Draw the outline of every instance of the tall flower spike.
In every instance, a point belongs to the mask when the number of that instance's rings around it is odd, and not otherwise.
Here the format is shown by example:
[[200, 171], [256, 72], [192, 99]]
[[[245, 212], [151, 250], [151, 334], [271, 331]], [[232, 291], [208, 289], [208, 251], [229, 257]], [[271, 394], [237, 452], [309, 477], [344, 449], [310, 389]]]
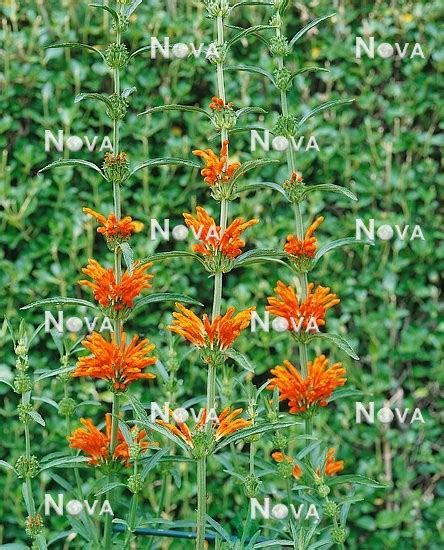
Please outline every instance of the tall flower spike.
[[315, 231], [323, 221], [324, 217], [320, 216], [313, 222], [307, 230], [303, 240], [299, 239], [294, 235], [287, 235], [287, 242], [284, 246], [284, 250], [289, 254], [290, 258], [298, 272], [308, 272], [311, 266], [312, 261], [317, 249], [317, 240], [313, 235]]
[[306, 300], [300, 303], [297, 295], [292, 287], [285, 285], [282, 281], [278, 281], [276, 288], [274, 289], [277, 296], [269, 297], [266, 310], [273, 314], [286, 320], [288, 326], [288, 330], [295, 331], [295, 335], [301, 339], [305, 338], [302, 329], [306, 332], [318, 332], [318, 327], [325, 326], [325, 317], [327, 310], [340, 302], [336, 295], [330, 292], [330, 288], [318, 285], [315, 290], [313, 282], [308, 285], [308, 296]]
[[201, 207], [196, 207], [197, 216], [196, 218], [187, 213], [183, 214], [187, 226], [192, 229], [194, 235], [203, 243], [193, 245], [192, 250], [205, 256], [205, 261], [208, 271], [213, 273], [218, 272], [226, 272], [231, 269], [233, 260], [240, 255], [246, 243], [240, 237], [243, 231], [259, 222], [256, 218], [245, 222], [242, 218], [236, 218], [224, 231], [218, 226], [213, 218]]
[[95, 259], [90, 259], [87, 267], [82, 269], [83, 273], [93, 279], [93, 282], [86, 280], [80, 280], [79, 284], [87, 286], [93, 290], [94, 297], [110, 317], [117, 318], [125, 318], [133, 306], [134, 299], [145, 289], [150, 288], [149, 282], [153, 276], [145, 273], [153, 264], [149, 263], [136, 267], [131, 275], [126, 271], [122, 276], [120, 283], [117, 282], [112, 268], [104, 269]]
[[[75, 430], [68, 439], [71, 448], [79, 449], [89, 457], [89, 464], [94, 465], [103, 465], [107, 464], [111, 461], [110, 451], [111, 433], [111, 415], [107, 414], [105, 420], [105, 432], [100, 431], [94, 424], [92, 420], [81, 418], [80, 421], [84, 428], [79, 428]], [[129, 450], [128, 445], [120, 429], [119, 428], [117, 443], [113, 453], [112, 460], [119, 461], [125, 466], [129, 466]], [[132, 435], [133, 439], [143, 451], [149, 446], [149, 442], [145, 439], [146, 435], [145, 431], [132, 430]]]
[[279, 388], [279, 399], [288, 401], [290, 412], [294, 414], [308, 412], [312, 412], [316, 406], [326, 407], [328, 403], [327, 400], [336, 388], [344, 385], [347, 381], [344, 377], [346, 370], [341, 363], [335, 363], [328, 369], [329, 362], [323, 354], [313, 361], [309, 361], [307, 366], [308, 372], [307, 377], [303, 378], [298, 370], [287, 360], [284, 361], [284, 365], [276, 367], [270, 371], [274, 376], [270, 381], [268, 389], [272, 390], [275, 388]]
[[116, 344], [114, 335], [110, 342], [106, 340], [98, 332], [94, 332], [82, 341], [82, 345], [91, 352], [91, 356], [80, 358], [71, 376], [76, 377], [86, 376], [110, 381], [112, 392], [124, 392], [129, 384], [140, 379], [152, 379], [156, 377], [153, 373], [143, 371], [158, 360], [149, 355], [156, 347], [146, 339], [140, 340], [136, 334], [127, 347], [126, 342], [126, 334], [122, 332], [120, 345]]
[[126, 216], [119, 220], [117, 220], [116, 216], [113, 212], [106, 218], [105, 216], [89, 208], [83, 208], [83, 212], [95, 218], [100, 224], [96, 231], [104, 236], [111, 250], [115, 250], [117, 244], [128, 241], [132, 234], [141, 231], [143, 227], [142, 223], [137, 221], [133, 221], [130, 216]]
[[255, 310], [255, 306], [234, 315], [235, 308], [231, 306], [223, 316], [220, 315], [211, 321], [205, 313], [202, 319], [179, 303], [175, 303], [179, 312], [173, 312], [174, 319], [173, 324], [167, 327], [171, 331], [176, 333], [182, 336], [196, 347], [201, 350], [201, 355], [204, 362], [209, 363], [218, 364], [224, 360], [226, 351], [238, 337], [242, 331], [249, 325], [251, 318], [251, 312]]

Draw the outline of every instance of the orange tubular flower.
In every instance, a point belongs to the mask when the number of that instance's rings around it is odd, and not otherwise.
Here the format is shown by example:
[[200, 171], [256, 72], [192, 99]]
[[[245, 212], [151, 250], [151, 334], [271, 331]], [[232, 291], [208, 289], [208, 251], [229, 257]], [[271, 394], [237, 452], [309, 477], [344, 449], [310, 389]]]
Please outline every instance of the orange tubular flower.
[[[80, 422], [86, 428], [79, 428], [75, 430], [68, 439], [71, 448], [79, 449], [90, 457], [89, 464], [94, 465], [101, 465], [106, 464], [111, 460], [110, 454], [111, 432], [111, 414], [106, 414], [105, 433], [97, 429], [91, 419], [80, 418]], [[122, 462], [125, 466], [129, 466], [129, 450], [128, 445], [120, 429], [119, 429], [117, 443], [112, 458], [114, 460]], [[140, 431], [132, 430], [133, 439], [143, 451], [150, 444], [145, 438], [147, 433], [143, 430]]]
[[223, 232], [213, 218], [201, 207], [196, 207], [197, 217], [195, 218], [190, 214], [187, 213], [183, 214], [186, 224], [204, 244], [197, 244], [192, 247], [193, 251], [201, 254], [205, 256], [214, 256], [220, 253], [229, 259], [233, 259], [240, 255], [245, 244], [240, 238], [241, 233], [253, 225], [258, 223], [258, 219], [253, 219], [246, 222], [241, 218], [236, 218]]
[[[290, 456], [286, 455], [279, 451], [274, 451], [271, 456], [276, 462], [281, 463], [285, 462], [289, 464], [293, 465], [293, 460]], [[300, 467], [296, 464], [295, 463], [292, 471], [292, 475], [297, 479], [299, 479], [302, 473], [302, 471]]]
[[328, 399], [336, 388], [344, 385], [347, 379], [342, 376], [347, 372], [341, 363], [335, 363], [328, 369], [328, 360], [323, 354], [312, 361], [308, 361], [308, 376], [304, 379], [296, 368], [286, 359], [283, 366], [278, 366], [270, 371], [275, 377], [271, 379], [268, 389], [272, 390], [275, 388], [279, 388], [279, 400], [288, 400], [290, 412], [294, 414], [304, 412], [317, 405], [324, 407], [328, 404]]
[[234, 104], [231, 102], [227, 104], [224, 101], [224, 100], [216, 96], [213, 96], [211, 101], [209, 105], [210, 109], [214, 111], [218, 111], [219, 112], [225, 108], [231, 108]]
[[204, 181], [211, 186], [221, 182], [225, 183], [228, 182], [233, 174], [240, 166], [240, 162], [235, 162], [225, 167], [228, 156], [228, 139], [223, 142], [219, 158], [211, 149], [203, 150], [196, 150], [192, 151], [193, 154], [202, 158], [206, 164], [205, 168], [201, 170], [201, 174], [204, 178]]
[[144, 272], [151, 267], [153, 263], [148, 263], [140, 267], [136, 267], [131, 275], [126, 271], [123, 275], [120, 283], [117, 283], [114, 272], [111, 268], [106, 269], [101, 266], [96, 260], [90, 259], [87, 267], [82, 269], [83, 273], [92, 278], [94, 282], [83, 280], [79, 281], [79, 284], [90, 287], [93, 291], [94, 297], [103, 308], [110, 309], [114, 312], [119, 312], [133, 307], [133, 300], [140, 294], [143, 289], [150, 288], [149, 282], [153, 276]]
[[[255, 306], [240, 312], [233, 317], [235, 307], [230, 307], [223, 316], [219, 315], [211, 322], [205, 313], [202, 320], [190, 310], [189, 310], [179, 303], [175, 303], [180, 312], [173, 312], [174, 321], [173, 325], [166, 327], [171, 331], [181, 335], [199, 349], [203, 348], [204, 361], [208, 362], [218, 356], [218, 352], [223, 352], [227, 350], [239, 336], [242, 330], [249, 326], [251, 318], [251, 312], [255, 310]], [[213, 351], [217, 352], [214, 354], [210, 353]]]
[[284, 247], [285, 251], [292, 256], [300, 258], [305, 256], [311, 258], [315, 255], [317, 248], [317, 241], [313, 234], [323, 221], [325, 217], [320, 216], [309, 227], [306, 232], [303, 240], [298, 239], [295, 235], [287, 235], [287, 242]]
[[133, 233], [140, 232], [144, 225], [141, 222], [133, 221], [130, 216], [126, 216], [118, 221], [114, 213], [112, 213], [107, 218], [103, 215], [89, 208], [83, 208], [83, 212], [95, 218], [101, 225], [97, 228], [97, 232], [105, 236], [107, 241], [113, 243], [126, 241], [131, 237]]
[[327, 310], [340, 302], [336, 295], [330, 292], [330, 288], [318, 285], [314, 291], [314, 283], [308, 284], [308, 296], [306, 300], [300, 304], [297, 296], [293, 288], [285, 285], [282, 281], [278, 281], [275, 291], [278, 297], [273, 296], [268, 298], [268, 306], [266, 306], [266, 310], [275, 315], [283, 318], [287, 321], [289, 331], [298, 328], [302, 318], [301, 327], [305, 328], [308, 332], [317, 330], [313, 327], [309, 327], [308, 324], [314, 320], [318, 327], [325, 325], [325, 317]]
[[156, 347], [146, 339], [140, 340], [138, 336], [134, 336], [127, 347], [126, 342], [126, 336], [124, 332], [121, 333], [121, 343], [117, 346], [114, 335], [110, 342], [106, 341], [98, 332], [94, 332], [82, 341], [82, 345], [91, 352], [92, 356], [80, 358], [75, 369], [72, 374], [73, 378], [84, 376], [107, 380], [111, 383], [113, 391], [120, 392], [125, 391], [129, 384], [140, 379], [151, 379], [156, 378], [154, 374], [142, 371], [155, 363], [157, 359], [148, 355]]
[[325, 464], [324, 471], [327, 476], [332, 476], [344, 469], [344, 460], [339, 461], [335, 461], [335, 448], [329, 448], [327, 455]]
[[[186, 423], [179, 423], [176, 425], [157, 419], [157, 423], [167, 428], [170, 432], [179, 437], [192, 449], [195, 449], [198, 454], [204, 453], [210, 450], [209, 447], [223, 438], [251, 425], [251, 421], [246, 420], [239, 417], [243, 410], [241, 408], [233, 410], [228, 406], [218, 415], [217, 419], [207, 419], [207, 412], [205, 408], [201, 411], [199, 419], [192, 432]], [[196, 440], [196, 435], [205, 432], [205, 426], [207, 422], [212, 422], [212, 441], [206, 441]]]

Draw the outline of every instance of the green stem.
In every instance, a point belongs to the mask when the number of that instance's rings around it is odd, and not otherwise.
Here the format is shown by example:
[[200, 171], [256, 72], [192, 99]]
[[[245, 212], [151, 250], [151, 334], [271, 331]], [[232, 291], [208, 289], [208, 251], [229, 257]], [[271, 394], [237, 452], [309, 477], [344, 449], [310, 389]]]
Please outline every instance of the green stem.
[[[129, 548], [131, 542], [132, 534], [134, 530], [136, 523], [136, 519], [138, 504], [138, 493], [136, 492], [132, 496], [130, 509], [128, 519], [128, 527], [129, 527], [125, 543], [124, 548]], [[137, 477], [138, 469], [138, 463], [136, 459], [133, 466], [133, 475]]]
[[196, 550], [204, 550], [206, 514], [206, 457], [197, 459], [197, 494], [198, 498], [197, 513], [197, 523], [196, 544], [195, 546]]

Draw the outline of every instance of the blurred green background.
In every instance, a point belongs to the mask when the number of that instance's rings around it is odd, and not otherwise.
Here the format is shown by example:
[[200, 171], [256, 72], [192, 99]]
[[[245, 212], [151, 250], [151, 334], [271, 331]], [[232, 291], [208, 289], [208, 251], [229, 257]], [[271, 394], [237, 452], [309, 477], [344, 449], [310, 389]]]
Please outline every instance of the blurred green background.
[[[311, 119], [303, 131], [304, 143], [296, 154], [297, 166], [308, 184], [331, 183], [347, 186], [360, 197], [356, 204], [334, 194], [313, 194], [303, 208], [306, 226], [321, 212], [326, 219], [318, 233], [319, 242], [355, 235], [355, 219], [409, 227], [405, 239], [376, 240], [375, 246], [342, 248], [327, 255], [311, 275], [311, 281], [333, 288], [342, 302], [328, 314], [327, 330], [347, 336], [362, 359], [355, 363], [338, 349], [311, 348], [347, 365], [349, 386], [364, 391], [363, 402], [375, 401], [375, 410], [387, 404], [402, 409], [419, 407], [426, 423], [356, 424], [354, 398], [335, 402], [318, 416], [316, 426], [325, 445], [338, 447], [337, 457], [346, 461], [345, 473], [359, 473], [390, 484], [388, 490], [357, 489], [364, 499], [350, 508], [348, 548], [438, 549], [443, 547], [442, 460], [439, 456], [442, 323], [439, 319], [439, 273], [443, 267], [444, 249], [439, 240], [442, 215], [438, 208], [438, 188], [443, 181], [440, 150], [444, 144], [442, 105], [444, 49], [439, 37], [444, 5], [438, 1], [364, 3], [320, 0], [306, 4], [290, 2], [287, 33], [290, 37], [309, 20], [335, 11], [337, 16], [309, 32], [299, 43], [289, 63], [292, 68], [314, 64], [328, 68], [330, 72], [298, 76], [290, 94], [290, 111], [298, 117], [325, 100], [350, 97], [356, 102]], [[57, 295], [90, 297], [77, 283], [80, 271], [92, 255], [103, 263], [111, 262], [112, 256], [81, 209], [84, 205], [108, 214], [112, 207], [112, 190], [92, 172], [82, 169], [54, 170], [37, 177], [37, 170], [61, 156], [83, 158], [101, 165], [105, 151], [98, 149], [111, 130], [103, 109], [94, 102], [73, 103], [78, 92], [111, 91], [111, 79], [99, 58], [84, 50], [43, 50], [44, 45], [62, 41], [80, 41], [104, 48], [112, 39], [108, 19], [82, 1], [4, 0], [1, 7], [0, 52], [0, 146], [0, 312], [17, 328], [20, 316], [35, 327], [44, 321], [42, 310], [18, 311], [20, 307], [37, 299]], [[204, 57], [183, 59], [151, 59], [148, 53], [136, 57], [123, 76], [123, 87], [137, 86], [121, 133], [123, 146], [133, 164], [158, 156], [190, 157], [193, 148], [219, 147], [209, 123], [192, 113], [168, 113], [137, 117], [146, 107], [174, 103], [207, 106], [215, 90], [215, 69]], [[188, 243], [149, 240], [150, 219], [170, 218], [171, 227], [181, 222], [181, 214], [203, 204], [217, 217], [218, 208], [196, 170], [172, 166], [137, 173], [123, 188], [123, 211], [146, 225], [131, 243], [139, 259], [156, 250], [187, 249]], [[205, 18], [201, 1], [144, 1], [123, 40], [131, 51], [148, 44], [151, 36], [169, 36], [172, 42], [210, 43], [213, 23]], [[274, 191], [260, 189], [245, 196], [231, 208], [230, 216], [258, 217], [261, 221], [247, 233], [247, 247], [280, 248], [293, 228], [292, 210]], [[278, 278], [290, 282], [289, 273], [271, 263], [233, 271], [225, 278], [224, 303], [244, 308], [255, 304], [261, 315]], [[197, 264], [176, 259], [154, 266], [153, 290], [183, 292], [211, 305], [212, 282]], [[227, 72], [227, 97], [237, 107], [260, 106], [269, 112], [258, 121], [271, 129], [279, 111], [279, 99], [269, 82], [258, 74]], [[261, 332], [241, 336], [238, 347], [255, 363], [258, 384], [265, 380], [269, 369], [286, 358], [297, 360], [287, 335]], [[19, 485], [10, 472], [2, 471], [0, 479], [0, 542], [26, 541], [23, 531], [24, 512]], [[214, 464], [214, 484], [209, 485], [211, 515], [227, 526], [242, 523], [240, 489], [232, 480], [222, 483], [219, 465]], [[7, 385], [1, 385], [1, 458], [13, 463], [21, 453], [21, 429], [15, 414], [17, 398]], [[163, 329], [173, 305], [163, 304], [145, 311], [128, 324], [128, 331], [146, 335], [156, 343], [160, 360], [167, 365], [170, 339]], [[249, 173], [250, 181], [284, 181], [288, 176], [283, 152], [250, 152], [250, 136], [243, 132], [232, 137], [231, 149], [241, 162], [266, 155], [281, 159], [279, 166]], [[53, 407], [39, 403], [48, 427], [33, 426], [37, 455], [65, 449], [64, 428]], [[177, 402], [203, 394], [206, 375], [194, 352], [182, 360]], [[195, 486], [184, 470], [169, 501], [168, 517], [192, 520]], [[409, 44], [405, 58], [355, 57], [355, 37], [375, 36], [375, 43]], [[273, 62], [264, 46], [253, 37], [235, 46], [231, 61], [273, 70]], [[45, 151], [45, 130], [99, 140], [93, 151]], [[32, 369], [58, 368], [59, 355], [51, 335], [40, 333], [30, 354]], [[12, 381], [15, 360], [7, 325], [0, 326], [0, 377]], [[269, 22], [269, 10], [254, 6], [233, 10], [231, 23], [242, 27]], [[111, 400], [103, 385], [76, 379], [71, 390], [81, 399]], [[158, 382], [136, 389], [146, 403], [167, 395], [159, 377]], [[57, 400], [64, 396], [61, 383], [52, 379], [39, 385], [36, 393]], [[161, 477], [153, 475], [146, 499], [148, 510], [156, 507]], [[229, 373], [223, 379], [226, 399], [245, 399]], [[91, 406], [80, 413], [100, 419], [105, 407]], [[419, 224], [426, 239], [409, 240], [415, 225]], [[65, 519], [55, 518], [51, 530], [70, 528]], [[54, 489], [54, 479], [42, 477], [40, 490]], [[270, 445], [267, 441], [258, 452], [262, 460], [269, 460]], [[419, 43], [425, 56], [410, 57], [415, 43]], [[315, 138], [320, 150], [304, 148], [311, 135]], [[273, 493], [277, 478], [267, 476], [267, 490]], [[181, 341], [176, 348], [180, 355], [189, 348]], [[83, 312], [66, 308], [64, 318]], [[252, 124], [258, 115], [249, 115]]]

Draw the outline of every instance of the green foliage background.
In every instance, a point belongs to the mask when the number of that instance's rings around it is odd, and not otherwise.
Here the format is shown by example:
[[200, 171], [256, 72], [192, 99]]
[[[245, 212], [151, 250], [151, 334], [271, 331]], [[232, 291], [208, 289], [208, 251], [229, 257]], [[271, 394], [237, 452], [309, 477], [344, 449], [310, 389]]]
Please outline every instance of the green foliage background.
[[[376, 241], [375, 247], [354, 247], [330, 252], [311, 275], [312, 281], [331, 287], [342, 301], [329, 315], [328, 329], [348, 337], [362, 359], [354, 363], [337, 349], [328, 350], [331, 360], [342, 360], [348, 369], [348, 385], [364, 391], [363, 402], [374, 401], [376, 410], [388, 403], [401, 409], [420, 407], [426, 423], [356, 425], [354, 398], [337, 401], [318, 417], [317, 429], [326, 445], [339, 447], [338, 456], [346, 462], [346, 473], [359, 473], [389, 483], [388, 490], [358, 489], [364, 500], [351, 506], [349, 548], [439, 549], [443, 547], [442, 461], [439, 457], [441, 357], [439, 279], [444, 253], [439, 237], [442, 214], [438, 209], [438, 184], [442, 184], [440, 149], [444, 143], [441, 117], [444, 50], [439, 41], [439, 23], [443, 15], [440, 1], [351, 3], [319, 1], [307, 5], [291, 2], [288, 36], [310, 19], [335, 11], [337, 15], [308, 34], [297, 47], [294, 68], [315, 63], [331, 71], [298, 77], [291, 93], [290, 111], [299, 116], [328, 98], [353, 97], [356, 102], [312, 119], [303, 132], [305, 143], [297, 153], [297, 164], [307, 183], [333, 183], [349, 187], [360, 199], [353, 204], [337, 195], [312, 195], [303, 212], [306, 225], [322, 212], [326, 219], [318, 233], [320, 242], [355, 235], [355, 218], [408, 227], [406, 240]], [[43, 2], [6, 0], [2, 3], [0, 39], [0, 145], [2, 152], [0, 181], [0, 309], [16, 328], [20, 315], [35, 327], [44, 321], [42, 311], [17, 312], [21, 306], [37, 299], [57, 295], [88, 297], [76, 283], [88, 257], [111, 261], [111, 255], [80, 208], [87, 206], [106, 213], [112, 209], [111, 189], [87, 170], [52, 171], [37, 177], [37, 170], [61, 155], [44, 150], [44, 130], [101, 139], [112, 134], [103, 110], [92, 102], [72, 103], [77, 92], [110, 91], [110, 79], [104, 66], [90, 53], [77, 50], [42, 50], [45, 45], [59, 41], [78, 41], [102, 46], [110, 41], [107, 19], [84, 3], [71, 0]], [[169, 113], [137, 118], [146, 107], [173, 103], [206, 106], [214, 93], [214, 68], [202, 57], [176, 60], [152, 59], [147, 54], [137, 57], [124, 76], [123, 86], [137, 86], [122, 133], [122, 141], [132, 163], [159, 156], [191, 157], [192, 148], [217, 148], [217, 141], [207, 142], [213, 128], [193, 113]], [[168, 167], [140, 173], [123, 188], [124, 212], [145, 223], [145, 230], [132, 241], [137, 257], [144, 257], [154, 250], [187, 249], [187, 243], [152, 241], [149, 237], [150, 218], [170, 218], [171, 228], [199, 203], [217, 215], [217, 208], [196, 170]], [[204, 16], [201, 2], [188, 0], [162, 2], [145, 0], [124, 40], [131, 51], [149, 43], [150, 36], [169, 36], [173, 42], [209, 43], [212, 39], [211, 24]], [[291, 210], [274, 192], [261, 189], [242, 197], [229, 214], [260, 218], [260, 223], [248, 232], [248, 247], [280, 248], [293, 227]], [[261, 315], [278, 278], [291, 282], [275, 263], [233, 271], [225, 280], [224, 302], [240, 307], [256, 305]], [[154, 291], [181, 291], [211, 305], [212, 283], [198, 265], [177, 259], [155, 266]], [[261, 122], [271, 129], [279, 108], [278, 98], [263, 76], [234, 72], [227, 77], [227, 97], [238, 107], [257, 105], [269, 111]], [[270, 368], [293, 355], [287, 335], [261, 332], [240, 338], [240, 349], [255, 363], [258, 384], [264, 381]], [[26, 541], [23, 529], [24, 513], [18, 481], [3, 470], [0, 479], [0, 542]], [[231, 480], [221, 486], [220, 465], [215, 464], [214, 484], [209, 485], [211, 515], [234, 530], [242, 521], [241, 488]], [[13, 463], [22, 451], [21, 429], [15, 415], [17, 396], [1, 384], [1, 458]], [[169, 337], [163, 329], [171, 309], [164, 304], [141, 313], [128, 329], [146, 335], [156, 343], [161, 361], [167, 363]], [[36, 455], [64, 449], [64, 427], [52, 408], [42, 402], [39, 407], [48, 427], [34, 426]], [[405, 59], [355, 58], [355, 37], [374, 35], [376, 43], [410, 43]], [[181, 361], [178, 403], [204, 393], [205, 372], [193, 353]], [[181, 485], [174, 490], [170, 516], [192, 520], [195, 492], [192, 476], [181, 470]], [[268, 52], [254, 37], [234, 48], [234, 62], [273, 69]], [[36, 369], [59, 367], [59, 356], [52, 338], [41, 332], [31, 352], [31, 366]], [[7, 327], [0, 325], [0, 376], [11, 381], [15, 360]], [[255, 6], [234, 11], [232, 23], [244, 27], [269, 21], [266, 8]], [[272, 156], [282, 161], [278, 169], [265, 168], [250, 179], [283, 182], [287, 177], [284, 154], [258, 150], [252, 156]], [[110, 400], [104, 388], [83, 380], [72, 383], [72, 391], [80, 399]], [[241, 162], [250, 158], [249, 134], [234, 135], [231, 143]], [[161, 399], [167, 394], [160, 381], [138, 389], [144, 402]], [[38, 387], [39, 394], [58, 400], [64, 395], [60, 383], [54, 380]], [[228, 373], [222, 380], [227, 400], [244, 398]], [[102, 163], [104, 151], [82, 149], [78, 152], [62, 154]], [[155, 509], [159, 496], [159, 474], [146, 495], [147, 509]], [[88, 406], [80, 414], [100, 418], [103, 408]], [[420, 225], [426, 239], [409, 240], [414, 224]], [[315, 135], [320, 151], [304, 149], [310, 135]], [[56, 492], [55, 479], [43, 478], [40, 487]], [[426, 58], [410, 57], [415, 41], [420, 44]], [[70, 528], [59, 518], [53, 520], [53, 530]], [[260, 459], [269, 460], [270, 444], [263, 444]], [[270, 494], [280, 484], [269, 475]], [[176, 345], [179, 356], [189, 349], [181, 342]]]

